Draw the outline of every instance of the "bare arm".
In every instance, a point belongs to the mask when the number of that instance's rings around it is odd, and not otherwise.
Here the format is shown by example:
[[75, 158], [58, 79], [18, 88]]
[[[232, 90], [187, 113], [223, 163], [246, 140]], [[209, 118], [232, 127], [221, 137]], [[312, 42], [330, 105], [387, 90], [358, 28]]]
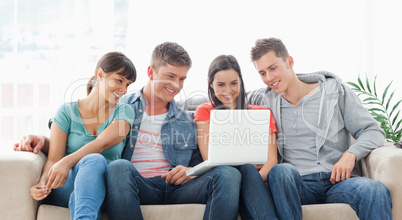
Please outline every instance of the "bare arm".
[[201, 154], [204, 161], [208, 159], [208, 152], [209, 134], [209, 123], [208, 123], [204, 121], [196, 121], [197, 131], [197, 136], [199, 149]]
[[268, 180], [267, 179], [267, 176], [271, 168], [278, 163], [277, 154], [277, 146], [276, 133], [272, 133], [269, 135], [268, 154], [268, 158], [267, 162], [263, 165], [259, 172], [264, 181]]
[[[42, 170], [42, 173], [39, 182], [30, 188], [31, 196], [36, 200], [41, 200], [47, 197], [50, 192], [50, 188], [47, 187], [49, 170], [53, 167], [54, 164], [64, 157], [66, 149], [67, 137], [69, 136], [57, 126], [54, 122], [51, 127], [51, 131], [50, 136], [52, 141], [49, 147], [50, 151], [48, 155], [48, 158]], [[67, 171], [67, 177], [68, 175], [68, 169]]]
[[88, 143], [73, 153], [68, 155], [63, 158], [53, 166], [49, 172], [49, 180], [47, 183], [47, 188], [56, 188], [62, 186], [66, 181], [68, 176], [68, 172], [66, 174], [66, 170], [69, 171], [77, 162], [85, 156], [92, 153], [100, 153], [109, 148], [116, 145], [125, 139], [130, 129], [130, 123], [124, 120], [115, 120], [94, 140]]

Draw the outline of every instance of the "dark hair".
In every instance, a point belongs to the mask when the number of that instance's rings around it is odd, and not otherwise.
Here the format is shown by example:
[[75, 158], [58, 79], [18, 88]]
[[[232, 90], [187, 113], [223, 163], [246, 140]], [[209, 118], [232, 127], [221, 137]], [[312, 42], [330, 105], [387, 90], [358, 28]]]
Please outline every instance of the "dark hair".
[[240, 89], [239, 94], [237, 98], [237, 105], [236, 109], [247, 109], [248, 107], [244, 85], [240, 67], [235, 57], [231, 55], [220, 55], [214, 59], [211, 63], [209, 67], [208, 74], [208, 95], [211, 102], [213, 106], [217, 109], [226, 109], [225, 105], [217, 98], [213, 89], [211, 86], [213, 82], [216, 73], [223, 70], [233, 69], [237, 72], [240, 80]]
[[275, 51], [274, 52], [277, 57], [283, 58], [281, 59], [286, 62], [287, 57], [288, 58], [289, 54], [285, 46], [281, 40], [276, 38], [267, 38], [263, 39], [258, 39], [255, 44], [255, 45], [251, 50], [251, 61], [255, 61], [261, 58], [262, 56], [271, 51]]
[[151, 60], [151, 66], [157, 71], [160, 67], [168, 64], [174, 66], [182, 66], [186, 67], [191, 68], [192, 62], [190, 57], [186, 50], [183, 47], [176, 43], [172, 42], [166, 42], [156, 46], [153, 52]]
[[136, 78], [136, 70], [134, 65], [129, 58], [124, 55], [123, 53], [119, 52], [110, 52], [106, 54], [99, 60], [95, 69], [95, 75], [91, 77], [87, 84], [87, 95], [89, 95], [96, 83], [96, 72], [100, 67], [107, 74], [118, 71], [117, 74], [120, 75], [133, 82], [135, 82]]

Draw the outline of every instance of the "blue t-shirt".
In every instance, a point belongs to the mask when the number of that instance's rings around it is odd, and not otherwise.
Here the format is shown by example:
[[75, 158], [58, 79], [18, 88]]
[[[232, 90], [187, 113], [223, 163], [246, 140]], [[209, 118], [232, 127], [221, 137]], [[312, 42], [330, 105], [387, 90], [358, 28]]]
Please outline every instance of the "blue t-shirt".
[[[57, 111], [52, 121], [56, 123], [59, 128], [68, 134], [66, 149], [66, 156], [76, 151], [82, 147], [86, 144], [96, 139], [101, 132], [115, 120], [124, 120], [128, 121], [131, 125], [133, 123], [134, 113], [133, 109], [129, 105], [121, 103], [118, 103], [108, 118], [103, 124], [98, 127], [98, 135], [93, 135], [88, 132], [85, 127], [81, 118], [78, 107], [78, 101], [63, 104]], [[120, 158], [127, 139], [126, 137], [122, 142], [106, 150], [101, 153], [106, 159], [108, 163], [112, 161]], [[93, 123], [96, 123], [96, 119], [85, 119], [87, 124], [92, 122], [89, 120], [94, 120]]]

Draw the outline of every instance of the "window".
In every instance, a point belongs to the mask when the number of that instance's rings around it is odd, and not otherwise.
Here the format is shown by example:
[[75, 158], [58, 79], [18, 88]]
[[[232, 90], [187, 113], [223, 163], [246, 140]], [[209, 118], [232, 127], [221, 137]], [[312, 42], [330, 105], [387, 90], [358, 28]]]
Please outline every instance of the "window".
[[[264, 86], [250, 59], [250, 49], [258, 38], [277, 37], [283, 40], [295, 61], [294, 70], [299, 73], [305, 73], [323, 70], [332, 72], [341, 77], [343, 81], [355, 81], [358, 74], [379, 75], [377, 79], [379, 91], [384, 91], [381, 87], [399, 74], [398, 65], [402, 48], [402, 32], [398, 28], [402, 19], [401, 2], [393, 0], [375, 1], [359, 0], [355, 1], [341, 0], [337, 1], [299, 0], [274, 1], [262, 0], [249, 1], [227, 0], [210, 0], [198, 1], [176, 0], [169, 1], [161, 0], [142, 1], [128, 0], [74, 0], [70, 1], [56, 0], [0, 0], [0, 64], [1, 70], [0, 93], [0, 147], [8, 146], [28, 133], [48, 135], [47, 121], [62, 103], [79, 99], [85, 96], [86, 83], [93, 73], [97, 61], [104, 53], [112, 51], [122, 51], [133, 61], [138, 73], [137, 81], [128, 88], [132, 91], [141, 89], [147, 81], [146, 70], [149, 64], [152, 51], [156, 45], [166, 41], [173, 41], [182, 45], [189, 53], [193, 61], [193, 65], [184, 84], [184, 88], [177, 99], [184, 99], [190, 96], [206, 95], [207, 91], [207, 72], [210, 62], [217, 56], [223, 54], [233, 54], [239, 61], [244, 78], [246, 91]], [[394, 100], [402, 98], [400, 93], [395, 95]]]
[[2, 17], [0, 21], [0, 65], [2, 69], [0, 88], [0, 104], [1, 108], [0, 117], [0, 141], [1, 147], [8, 146], [15, 141], [20, 139], [23, 135], [32, 133], [48, 135], [47, 121], [62, 103], [86, 96], [85, 87], [88, 80], [94, 72], [97, 60], [106, 52], [117, 50], [121, 52], [125, 50], [127, 38], [128, 0], [86, 1], [40, 0], [35, 1], [25, 0], [2, 0], [0, 4], [0, 13]]

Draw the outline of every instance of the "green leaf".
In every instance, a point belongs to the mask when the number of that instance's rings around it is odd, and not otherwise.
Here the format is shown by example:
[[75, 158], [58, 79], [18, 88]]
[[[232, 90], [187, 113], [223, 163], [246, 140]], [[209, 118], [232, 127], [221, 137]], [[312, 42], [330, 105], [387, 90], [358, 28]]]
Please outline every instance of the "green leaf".
[[365, 99], [364, 98], [363, 102], [370, 101], [377, 101], [378, 103], [378, 99], [371, 97], [369, 97]]
[[[396, 132], [397, 131], [399, 127], [402, 122], [402, 118], [397, 124], [395, 127]], [[402, 130], [402, 129], [401, 128], [401, 130]]]
[[377, 74], [374, 79], [373, 86], [374, 94], [377, 98], [376, 82]]
[[392, 125], [394, 125], [396, 120], [397, 120], [397, 119], [399, 115], [401, 110], [399, 110], [392, 121]]
[[377, 102], [366, 102], [363, 104], [369, 105], [367, 104], [371, 105], [369, 104], [373, 105], [377, 105], [382, 106], [382, 104]]
[[375, 117], [376, 120], [387, 121], [388, 120], [387, 117], [386, 117], [382, 115], [379, 115]]
[[386, 108], [387, 111], [390, 103], [390, 102], [392, 99], [395, 92], [395, 89], [391, 94], [389, 98], [388, 97], [388, 101], [385, 108]]
[[366, 85], [369, 92], [371, 93], [371, 90], [368, 77], [367, 76], [366, 74]]
[[378, 111], [384, 113], [385, 113], [385, 111], [381, 109], [377, 108], [370, 108], [369, 111]]
[[400, 131], [396, 132], [396, 136], [394, 140], [393, 138], [393, 142], [400, 142], [401, 140], [402, 134], [402, 130], [398, 130]]
[[354, 87], [354, 88], [351, 89], [355, 90], [360, 91], [360, 87], [356, 84], [352, 82], [347, 82], [347, 84], [348, 84]]
[[401, 100], [397, 102], [393, 107], [391, 111], [389, 116], [391, 117], [391, 116], [395, 110], [399, 105], [402, 101], [402, 100]]
[[358, 77], [358, 82], [361, 87], [362, 90], [365, 91], [365, 89], [362, 82], [360, 78], [360, 74]]
[[[388, 92], [393, 82], [392, 80], [386, 87], [382, 95], [377, 93], [377, 75], [374, 76], [373, 84], [370, 85], [370, 81], [366, 73], [366, 77], [364, 80], [366, 85], [363, 85], [362, 79], [359, 74], [357, 79], [358, 83], [348, 82], [347, 83], [356, 94], [363, 100], [362, 102], [365, 106], [365, 107], [373, 117], [373, 118], [380, 123], [380, 127], [384, 130], [386, 137], [386, 141], [399, 141], [402, 136], [402, 129], [399, 128], [402, 127], [402, 119], [400, 119], [402, 110], [398, 110], [398, 108], [401, 104], [402, 100], [400, 100], [394, 105], [392, 104], [396, 91], [395, 89], [389, 96]], [[394, 117], [392, 117], [394, 113], [396, 113]], [[393, 109], [390, 111], [388, 110]]]
[[389, 88], [393, 81], [391, 81], [384, 91], [382, 98], [382, 102], [384, 105], [384, 101]]

